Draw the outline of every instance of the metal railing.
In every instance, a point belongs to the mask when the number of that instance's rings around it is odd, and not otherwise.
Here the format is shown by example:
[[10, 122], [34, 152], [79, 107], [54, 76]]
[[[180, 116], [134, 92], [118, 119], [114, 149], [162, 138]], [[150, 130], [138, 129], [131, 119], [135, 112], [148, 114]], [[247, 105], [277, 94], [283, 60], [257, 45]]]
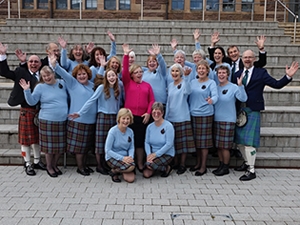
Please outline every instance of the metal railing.
[[285, 11], [286, 13], [286, 11], [290, 13], [294, 18], [294, 25], [293, 38], [293, 42], [295, 45], [296, 39], [296, 35], [297, 25], [298, 15], [297, 15], [293, 12], [283, 3], [279, 0], [276, 0], [275, 3], [274, 22], [277, 15], [277, 3], [278, 3], [284, 7]]

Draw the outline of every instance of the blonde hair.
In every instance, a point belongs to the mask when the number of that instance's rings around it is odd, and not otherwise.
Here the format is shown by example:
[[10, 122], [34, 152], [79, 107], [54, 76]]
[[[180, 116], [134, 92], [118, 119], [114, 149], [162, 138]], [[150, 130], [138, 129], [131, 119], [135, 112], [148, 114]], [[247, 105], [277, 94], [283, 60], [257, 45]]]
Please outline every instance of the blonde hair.
[[118, 113], [117, 115], [117, 119], [116, 122], [118, 123], [120, 122], [120, 118], [123, 117], [129, 116], [130, 120], [130, 124], [134, 123], [133, 122], [133, 115], [130, 109], [126, 108], [121, 108]]

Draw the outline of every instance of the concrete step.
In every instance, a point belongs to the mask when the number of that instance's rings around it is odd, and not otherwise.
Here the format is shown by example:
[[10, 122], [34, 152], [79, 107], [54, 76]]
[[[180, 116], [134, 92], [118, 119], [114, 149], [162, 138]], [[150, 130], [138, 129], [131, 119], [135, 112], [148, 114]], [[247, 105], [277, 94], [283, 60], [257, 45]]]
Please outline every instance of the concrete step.
[[266, 105], [267, 106], [300, 106], [300, 86], [287, 86], [281, 89], [274, 89], [269, 87], [265, 87], [264, 93], [264, 97]]
[[6, 103], [0, 103], [0, 124], [4, 125], [6, 124], [10, 124], [10, 125], [14, 124], [18, 124], [19, 116], [20, 106], [12, 107], [11, 107]]
[[[147, 33], [145, 34], [154, 33], [178, 33], [192, 35], [193, 30], [191, 30], [191, 27], [183, 26], [173, 26], [169, 27], [161, 26], [151, 26], [145, 27], [144, 25], [140, 26], [123, 26], [125, 27], [115, 26], [96, 27], [93, 25], [75, 25], [71, 26], [59, 25], [54, 25], [50, 24], [41, 26], [32, 26], [14, 25], [10, 24], [1, 28], [2, 32], [11, 31], [21, 31], [25, 33], [28, 32], [32, 33], [37, 32], [48, 32], [46, 33], [55, 32], [68, 33], [76, 31], [77, 32], [90, 32], [103, 33], [105, 34], [107, 30], [109, 30], [114, 33]], [[264, 28], [254, 27], [240, 27], [240, 30], [233, 27], [219, 26], [221, 27], [214, 28], [221, 34], [237, 34], [244, 35], [253, 34], [257, 35], [261, 34], [268, 35], [284, 35], [284, 29], [279, 29], [276, 27], [268, 27]], [[204, 27], [200, 26], [201, 34], [211, 34], [211, 27]]]
[[[300, 168], [300, 152], [264, 152], [258, 149], [256, 161], [255, 165], [258, 169], [259, 167], [263, 168]], [[18, 148], [12, 148], [14, 149], [6, 148], [0, 148], [0, 165], [23, 165], [24, 161], [21, 155], [20, 145]], [[66, 160], [66, 167], [71, 166], [76, 166], [76, 160], [74, 154], [67, 153], [61, 157], [59, 161], [59, 165], [64, 166], [64, 156]], [[218, 163], [218, 158], [209, 155], [207, 161], [207, 167], [217, 167], [219, 162]], [[235, 167], [241, 165], [244, 159], [239, 159], [232, 157], [230, 161], [230, 167]], [[87, 164], [90, 166], [96, 166], [96, 162], [95, 157], [91, 152], [87, 158]], [[186, 163], [188, 167], [195, 165], [196, 161], [195, 157], [188, 155]], [[45, 156], [42, 152], [41, 158], [45, 163]]]
[[264, 127], [298, 127], [300, 123], [300, 106], [266, 106], [264, 111], [262, 111], [261, 116], [261, 126]]
[[204, 21], [206, 22], [191, 20], [164, 20], [160, 21], [156, 20], [128, 20], [124, 19], [120, 20], [90, 19], [84, 19], [80, 20], [76, 19], [41, 19], [43, 18], [36, 19], [32, 19], [22, 18], [20, 19], [12, 18], [10, 19], [6, 19], [7, 25], [41, 26], [56, 25], [73, 26], [75, 25], [82, 26], [109, 27], [117, 26], [121, 27], [130, 26], [134, 27], [141, 26], [150, 27], [163, 26], [167, 28], [173, 26], [189, 26], [194, 28], [216, 28], [224, 26], [225, 27], [235, 27], [239, 28], [250, 27], [258, 27], [262, 28], [267, 27], [271, 28], [278, 27], [278, 23], [271, 21], [264, 22], [256, 21], [238, 21], [234, 20], [228, 21]]

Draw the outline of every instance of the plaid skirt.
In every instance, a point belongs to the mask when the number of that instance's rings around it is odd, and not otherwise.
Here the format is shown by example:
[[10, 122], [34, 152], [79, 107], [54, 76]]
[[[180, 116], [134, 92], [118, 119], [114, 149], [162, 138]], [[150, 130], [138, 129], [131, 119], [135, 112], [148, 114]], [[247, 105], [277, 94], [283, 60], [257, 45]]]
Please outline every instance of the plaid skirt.
[[196, 149], [203, 149], [212, 148], [213, 146], [213, 138], [212, 134], [213, 130], [213, 116], [193, 116], [191, 117], [192, 121], [193, 132], [195, 143]]
[[55, 121], [41, 120], [40, 118], [39, 123], [39, 140], [41, 151], [45, 153], [52, 154], [60, 154], [65, 152], [66, 148], [66, 130], [67, 121]]
[[86, 124], [73, 121], [69, 120], [67, 124], [67, 148], [68, 152], [74, 153], [77, 154], [83, 154], [90, 150], [94, 145], [95, 128], [95, 124]]
[[145, 163], [145, 167], [148, 166], [154, 170], [163, 171], [161, 172], [166, 171], [167, 167], [171, 162], [173, 159], [173, 157], [169, 155], [168, 155], [165, 154], [160, 157], [155, 158], [152, 163], [147, 162]]
[[190, 121], [186, 121], [182, 122], [172, 122], [175, 132], [175, 136], [174, 145], [176, 154], [189, 153], [195, 152], [195, 145], [192, 128], [191, 123]]
[[135, 166], [135, 163], [133, 162], [129, 164], [126, 163], [121, 160], [117, 160], [113, 158], [110, 158], [110, 159], [106, 161], [108, 165], [110, 168], [120, 170], [121, 173], [123, 170], [127, 170], [129, 167], [134, 166]]
[[231, 122], [218, 121], [214, 121], [214, 131], [215, 147], [221, 149], [231, 149], [232, 147], [233, 142], [234, 138], [235, 123]]
[[18, 140], [19, 144], [29, 146], [32, 144], [38, 144], [39, 142], [39, 135], [38, 128], [34, 123], [34, 119], [35, 115], [38, 111], [37, 109], [31, 108], [20, 108], [19, 124], [18, 129]]
[[236, 125], [235, 134], [235, 143], [240, 144], [247, 146], [251, 146], [257, 148], [260, 146], [260, 112], [258, 111], [253, 111], [249, 108], [245, 108], [243, 109], [247, 112], [248, 120], [247, 124], [243, 127], [237, 127]]
[[100, 111], [97, 115], [96, 129], [95, 144], [95, 153], [101, 154], [105, 154], [104, 153], [105, 142], [108, 134], [109, 129], [113, 126], [116, 125], [116, 121], [117, 115], [115, 114], [105, 114], [101, 112]]
[[148, 124], [144, 124], [143, 121], [143, 117], [134, 115], [134, 123], [129, 126], [133, 131], [134, 133], [134, 142], [135, 148], [144, 148], [145, 137], [146, 129]]

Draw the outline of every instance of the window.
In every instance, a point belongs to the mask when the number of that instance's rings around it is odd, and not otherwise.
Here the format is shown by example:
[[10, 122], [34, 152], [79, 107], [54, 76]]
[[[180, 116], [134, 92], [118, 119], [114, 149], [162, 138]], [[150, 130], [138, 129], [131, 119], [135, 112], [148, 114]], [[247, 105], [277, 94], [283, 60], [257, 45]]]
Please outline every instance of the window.
[[37, 8], [40, 9], [48, 9], [48, 0], [38, 0], [37, 3], [38, 4]]
[[116, 1], [114, 0], [104, 0], [104, 9], [107, 10], [116, 10]]
[[235, 4], [234, 0], [223, 0], [223, 11], [234, 11], [235, 9]]
[[207, 0], [206, 5], [206, 10], [211, 11], [216, 10], [214, 11], [219, 10], [219, 0]]
[[130, 10], [130, 0], [119, 0], [119, 9], [122, 10]]
[[56, 0], [56, 9], [67, 9], [67, 0]]
[[23, 0], [23, 9], [33, 9], [34, 8], [34, 4], [33, 0]]
[[184, 10], [184, 0], [172, 0], [172, 10]]
[[81, 0], [71, 0], [71, 9], [80, 9], [80, 6]]
[[247, 12], [252, 11], [252, 7], [253, 7], [254, 0], [242, 0], [242, 11], [249, 11]]
[[97, 9], [97, 0], [86, 0], [85, 5], [86, 3], [85, 8], [88, 9]]
[[190, 3], [190, 9], [193, 10], [202, 10], [203, 8], [203, 0], [191, 0]]

